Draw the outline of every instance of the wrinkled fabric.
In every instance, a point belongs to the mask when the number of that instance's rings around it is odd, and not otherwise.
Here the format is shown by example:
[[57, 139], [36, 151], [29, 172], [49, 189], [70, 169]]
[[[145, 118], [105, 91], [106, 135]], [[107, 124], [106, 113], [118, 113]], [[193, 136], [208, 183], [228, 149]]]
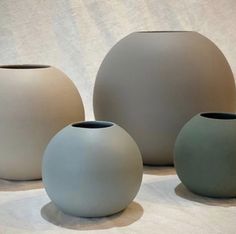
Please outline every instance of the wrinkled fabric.
[[37, 64], [49, 64], [57, 67], [64, 71], [75, 83], [80, 91], [85, 105], [86, 115], [87, 119], [93, 119], [92, 98], [93, 87], [97, 71], [104, 57], [111, 47], [119, 40], [128, 34], [134, 31], [147, 30], [191, 30], [198, 31], [212, 40], [216, 43], [226, 56], [235, 74], [236, 71], [236, 29], [235, 25], [236, 19], [236, 4], [235, 0], [145, 0], [59, 0], [0, 0], [0, 64], [30, 63]]

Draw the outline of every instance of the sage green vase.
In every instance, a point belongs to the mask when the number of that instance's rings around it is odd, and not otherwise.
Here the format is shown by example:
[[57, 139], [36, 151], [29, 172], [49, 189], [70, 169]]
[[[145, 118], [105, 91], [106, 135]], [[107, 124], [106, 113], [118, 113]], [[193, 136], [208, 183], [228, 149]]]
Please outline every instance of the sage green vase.
[[198, 194], [213, 197], [236, 197], [236, 115], [229, 113], [201, 113], [192, 118], [181, 130], [178, 136], [175, 144], [174, 161], [177, 173], [183, 184], [190, 190]]

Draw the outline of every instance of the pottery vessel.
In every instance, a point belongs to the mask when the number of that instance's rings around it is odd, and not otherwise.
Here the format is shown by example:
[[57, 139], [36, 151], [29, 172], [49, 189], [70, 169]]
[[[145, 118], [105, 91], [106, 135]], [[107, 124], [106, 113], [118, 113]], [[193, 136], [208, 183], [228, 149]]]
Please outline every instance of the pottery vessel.
[[228, 113], [201, 113], [192, 118], [181, 130], [177, 138], [175, 146], [175, 165], [178, 176], [184, 185], [190, 190], [198, 194], [213, 197], [217, 197], [221, 198], [228, 197], [236, 197], [236, 115]]
[[215, 44], [204, 36], [196, 32], [187, 32], [183, 31], [171, 32], [167, 31], [145, 32], [132, 33], [120, 41], [112, 48], [103, 61], [98, 72], [95, 85], [93, 99], [95, 116], [97, 120], [106, 120], [115, 122], [128, 131], [137, 143], [141, 151], [144, 163], [151, 165], [160, 165], [173, 164], [173, 153], [174, 143], [179, 132], [183, 125], [197, 113], [206, 111], [227, 112], [234, 112], [236, 105], [235, 86], [233, 76], [227, 60]]
[[51, 137], [68, 124], [72, 122], [84, 120], [84, 110], [81, 98], [79, 93], [72, 81], [63, 73], [54, 67], [43, 65], [10, 65], [6, 66], [0, 66], [0, 159], [0, 178], [15, 180], [28, 180], [41, 178], [41, 166], [43, 153]]
[[67, 214], [84, 217], [98, 217], [110, 215], [118, 212], [126, 208], [136, 195], [140, 187], [143, 169], [142, 164], [142, 158], [139, 150], [133, 139], [122, 128], [115, 124], [110, 122], [96, 121], [88, 121], [73, 124], [66, 127], [56, 134], [47, 147], [44, 155], [43, 164], [43, 181], [46, 191], [54, 204], [60, 209]]

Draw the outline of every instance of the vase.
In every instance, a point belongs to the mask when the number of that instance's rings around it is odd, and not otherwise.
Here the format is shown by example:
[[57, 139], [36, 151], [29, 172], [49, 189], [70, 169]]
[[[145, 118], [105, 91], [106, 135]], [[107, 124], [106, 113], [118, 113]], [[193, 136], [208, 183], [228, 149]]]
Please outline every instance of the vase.
[[43, 159], [43, 181], [47, 194], [59, 209], [68, 214], [76, 216], [87, 217], [98, 217], [110, 215], [118, 212], [126, 208], [136, 195], [140, 187], [143, 169], [142, 164], [142, 158], [139, 150], [136, 144], [126, 131], [114, 123], [99, 121], [88, 121], [73, 124], [66, 127], [56, 134], [47, 147]]
[[51, 137], [68, 124], [72, 122], [84, 120], [84, 111], [82, 101], [77, 89], [70, 79], [63, 73], [54, 67], [43, 65], [8, 65], [4, 66], [0, 66], [0, 157], [0, 178], [15, 180], [29, 180], [41, 178], [41, 166], [43, 153]]
[[175, 141], [178, 134], [183, 125], [197, 113], [206, 111], [227, 112], [234, 112], [236, 105], [235, 86], [233, 76], [230, 68], [224, 56], [214, 43], [202, 35], [196, 32], [184, 32], [155, 31], [153, 32], [136, 32], [129, 35], [120, 41], [112, 48], [103, 61], [98, 72], [95, 84], [93, 100], [95, 118], [98, 120], [102, 119], [115, 122], [128, 131], [137, 143], [141, 151], [144, 163], [151, 165], [164, 165], [173, 164], [173, 150]]
[[175, 146], [175, 165], [177, 174], [184, 185], [191, 191], [198, 194], [213, 197], [217, 197], [221, 198], [228, 197], [236, 197], [236, 115], [229, 113], [201, 113], [192, 118], [181, 130], [177, 138]]

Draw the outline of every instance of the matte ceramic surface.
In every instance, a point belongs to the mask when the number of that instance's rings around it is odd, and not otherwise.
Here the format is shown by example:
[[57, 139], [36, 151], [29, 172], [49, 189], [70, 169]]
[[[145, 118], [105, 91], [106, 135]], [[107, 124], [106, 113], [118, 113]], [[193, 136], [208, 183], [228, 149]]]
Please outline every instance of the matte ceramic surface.
[[96, 119], [110, 120], [117, 123], [129, 132], [133, 136], [141, 151], [143, 158], [144, 164], [156, 165], [173, 164], [173, 153], [174, 143], [179, 132], [183, 125], [197, 113], [206, 111], [229, 112], [234, 112], [236, 105], [235, 86], [233, 76], [230, 68], [224, 56], [218, 48], [210, 40], [198, 33], [194, 32], [160, 32], [137, 32], [129, 35], [116, 44], [106, 56], [98, 72], [94, 92], [94, 111]]
[[175, 146], [175, 165], [178, 176], [184, 185], [192, 191], [202, 195], [216, 197], [236, 197], [236, 114], [218, 113], [204, 113], [197, 115], [188, 122], [183, 128], [177, 138]]
[[126, 208], [136, 195], [139, 189], [141, 183], [143, 170], [140, 152], [136, 144], [130, 136], [121, 128], [113, 123], [107, 122], [102, 122], [88, 121], [68, 126], [59, 132], [50, 142], [45, 152], [43, 162], [43, 181], [47, 192], [52, 201], [64, 212], [72, 215], [86, 217], [97, 217], [110, 215], [118, 212]]
[[63, 73], [54, 67], [41, 65], [13, 65], [9, 66], [1, 66], [0, 69], [0, 158], [0, 178], [16, 180], [24, 180], [37, 179], [41, 178], [41, 166], [43, 153], [51, 137], [68, 124], [77, 121], [84, 120], [84, 111], [82, 101], [77, 89], [69, 78]]

